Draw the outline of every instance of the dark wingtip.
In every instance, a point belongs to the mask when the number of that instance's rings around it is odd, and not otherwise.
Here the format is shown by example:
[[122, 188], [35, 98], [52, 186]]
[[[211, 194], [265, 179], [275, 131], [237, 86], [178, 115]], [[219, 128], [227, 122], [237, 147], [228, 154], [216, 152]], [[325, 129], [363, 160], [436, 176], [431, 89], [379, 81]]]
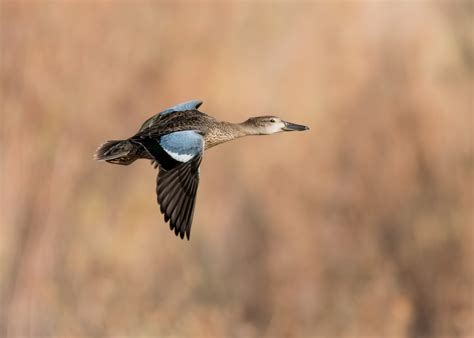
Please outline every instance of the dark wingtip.
[[[156, 186], [157, 200], [161, 212], [164, 216], [164, 221], [169, 223], [170, 230], [182, 239], [186, 238], [190, 240], [190, 230], [192, 222], [195, 203], [195, 198], [199, 181], [198, 170], [201, 160], [201, 156], [197, 156], [189, 162], [184, 163], [170, 171], [160, 171], [157, 178], [157, 188]], [[173, 196], [167, 198], [166, 196]]]

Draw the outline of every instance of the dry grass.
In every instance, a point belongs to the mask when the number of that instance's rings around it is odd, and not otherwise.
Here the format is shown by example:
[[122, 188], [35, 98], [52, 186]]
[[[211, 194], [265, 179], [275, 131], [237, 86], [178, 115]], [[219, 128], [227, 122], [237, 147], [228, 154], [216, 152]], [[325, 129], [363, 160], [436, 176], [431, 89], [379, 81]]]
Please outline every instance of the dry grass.
[[[144, 2], [1, 2], [0, 6], [0, 88], [1, 92], [0, 181], [0, 335], [12, 337], [40, 336], [87, 337], [121, 336], [140, 337], [466, 337], [473, 336], [473, 138], [473, 2], [303, 2], [297, 3]], [[203, 110], [223, 120], [240, 121], [251, 115], [273, 113], [294, 122], [311, 125], [310, 132], [240, 140], [212, 150], [205, 156], [191, 242], [179, 241], [163, 223], [154, 199], [155, 171], [144, 161], [125, 168], [93, 162], [92, 153], [100, 142], [133, 134], [144, 119], [162, 108], [190, 98], [204, 99]]]

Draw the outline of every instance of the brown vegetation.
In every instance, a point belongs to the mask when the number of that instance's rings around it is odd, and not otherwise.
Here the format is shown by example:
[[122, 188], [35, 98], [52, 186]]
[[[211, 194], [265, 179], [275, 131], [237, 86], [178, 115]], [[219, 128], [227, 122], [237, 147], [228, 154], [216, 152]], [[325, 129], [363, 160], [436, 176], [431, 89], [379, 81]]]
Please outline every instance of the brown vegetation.
[[[473, 335], [473, 110], [473, 2], [437, 2], [424, 1], [279, 3], [159, 2], [3, 2], [0, 8], [0, 88], [1, 94], [0, 175], [0, 336], [129, 337], [467, 337]], [[191, 241], [180, 241], [168, 230], [155, 203], [155, 172], [145, 160], [125, 168], [92, 161], [92, 153], [103, 140], [131, 136], [145, 119], [162, 108], [193, 98], [204, 99], [203, 111], [223, 120], [240, 121], [250, 116], [270, 113], [311, 126], [311, 131], [245, 139], [215, 148], [205, 154]]]

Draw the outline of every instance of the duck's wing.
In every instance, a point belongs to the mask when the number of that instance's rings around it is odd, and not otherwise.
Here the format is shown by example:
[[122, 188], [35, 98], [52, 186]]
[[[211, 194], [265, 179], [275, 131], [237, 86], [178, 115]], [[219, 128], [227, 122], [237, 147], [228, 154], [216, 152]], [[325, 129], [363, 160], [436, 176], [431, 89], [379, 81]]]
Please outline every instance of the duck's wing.
[[162, 117], [170, 113], [175, 112], [192, 110], [196, 110], [201, 106], [203, 102], [200, 100], [191, 100], [176, 105], [165, 110], [159, 113]]
[[156, 123], [159, 118], [167, 115], [174, 112], [179, 112], [192, 110], [196, 110], [201, 106], [203, 102], [200, 100], [191, 100], [176, 105], [165, 110], [151, 117], [144, 122], [140, 128], [138, 132], [141, 132], [146, 129], [151, 127]]
[[156, 191], [157, 195], [157, 199], [161, 211], [164, 215], [165, 222], [169, 221], [171, 230], [174, 230], [175, 234], [183, 238], [185, 234], [188, 239], [190, 238], [190, 233], [193, 217], [196, 197], [199, 181], [199, 167], [201, 162], [204, 149], [204, 141], [202, 135], [195, 131], [188, 130], [175, 132], [161, 136], [159, 139], [147, 138], [136, 140], [139, 143], [146, 149], [159, 165], [160, 169], [157, 179]]

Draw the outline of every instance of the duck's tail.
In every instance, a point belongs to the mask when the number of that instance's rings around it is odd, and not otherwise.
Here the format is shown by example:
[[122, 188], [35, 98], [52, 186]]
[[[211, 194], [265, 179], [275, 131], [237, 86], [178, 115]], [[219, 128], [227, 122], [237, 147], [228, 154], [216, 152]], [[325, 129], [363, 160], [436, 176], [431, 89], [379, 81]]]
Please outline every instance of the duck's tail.
[[106, 142], [99, 146], [94, 155], [94, 159], [100, 161], [104, 161], [115, 164], [124, 165], [128, 165], [134, 162], [138, 158], [136, 150], [136, 145], [128, 140], [112, 140]]

